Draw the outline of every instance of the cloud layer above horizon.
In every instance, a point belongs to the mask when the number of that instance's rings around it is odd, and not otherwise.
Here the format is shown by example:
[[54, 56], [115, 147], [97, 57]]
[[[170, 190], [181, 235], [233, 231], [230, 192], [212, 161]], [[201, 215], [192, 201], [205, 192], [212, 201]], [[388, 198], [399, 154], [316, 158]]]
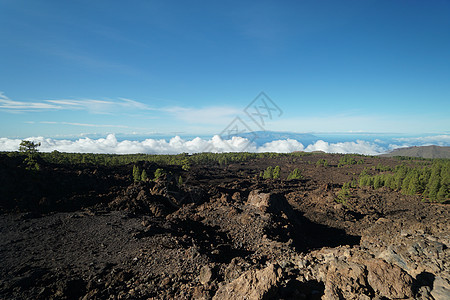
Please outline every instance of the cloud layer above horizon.
[[[370, 142], [361, 140], [332, 143], [320, 140], [306, 146], [294, 139], [276, 140], [269, 142], [259, 146], [245, 138], [239, 137], [233, 137], [227, 141], [217, 135], [209, 139], [204, 139], [199, 137], [189, 140], [185, 140], [177, 136], [168, 140], [162, 139], [146, 139], [142, 141], [138, 141], [128, 140], [118, 141], [114, 134], [110, 134], [105, 138], [94, 139], [88, 138], [82, 138], [75, 140], [64, 140], [40, 137], [33, 137], [25, 139], [32, 141], [42, 143], [38, 151], [45, 152], [50, 152], [56, 150], [62, 152], [128, 154], [139, 153], [158, 154], [198, 153], [203, 152], [269, 152], [287, 153], [297, 151], [304, 151], [308, 152], [317, 151], [322, 151], [328, 153], [355, 153], [369, 155], [375, 155], [387, 152], [392, 149], [394, 145], [387, 147], [381, 145], [375, 142]], [[0, 138], [0, 151], [17, 151], [21, 140], [19, 139]], [[399, 145], [395, 145], [396, 148], [410, 146], [404, 143]], [[450, 136], [444, 136], [448, 139]]]

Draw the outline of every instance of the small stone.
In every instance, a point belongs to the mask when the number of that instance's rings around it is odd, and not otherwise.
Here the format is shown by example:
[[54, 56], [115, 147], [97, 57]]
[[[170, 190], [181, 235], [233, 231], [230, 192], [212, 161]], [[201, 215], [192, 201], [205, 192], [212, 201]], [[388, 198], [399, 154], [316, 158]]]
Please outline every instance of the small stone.
[[162, 286], [166, 286], [170, 284], [171, 281], [169, 277], [166, 277], [162, 279], [161, 284]]
[[200, 283], [204, 285], [205, 284], [211, 281], [212, 277], [212, 271], [210, 267], [206, 265], [201, 268], [199, 278]]

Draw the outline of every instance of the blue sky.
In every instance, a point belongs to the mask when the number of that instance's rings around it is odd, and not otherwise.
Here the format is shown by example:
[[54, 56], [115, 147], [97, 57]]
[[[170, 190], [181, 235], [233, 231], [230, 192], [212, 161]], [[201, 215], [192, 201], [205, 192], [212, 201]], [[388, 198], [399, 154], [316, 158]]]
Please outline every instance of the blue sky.
[[237, 115], [253, 129], [258, 129], [242, 111], [261, 91], [265, 92], [282, 111], [281, 115], [265, 122], [264, 130], [304, 132], [342, 132], [449, 133], [450, 126], [450, 1], [188, 1], [38, 1], [0, 0], [0, 137], [23, 138], [31, 136], [58, 137], [77, 137], [92, 134], [105, 135], [109, 133], [129, 135], [200, 135], [220, 133]]

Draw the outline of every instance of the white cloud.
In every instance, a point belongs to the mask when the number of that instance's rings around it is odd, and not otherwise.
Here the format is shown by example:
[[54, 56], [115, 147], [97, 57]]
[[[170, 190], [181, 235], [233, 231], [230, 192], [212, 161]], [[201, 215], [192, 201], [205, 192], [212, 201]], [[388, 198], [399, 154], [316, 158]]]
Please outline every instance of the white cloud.
[[296, 140], [290, 139], [286, 139], [288, 140], [278, 140], [266, 143], [258, 148], [258, 152], [271, 152], [284, 153], [288, 153], [296, 151], [303, 151], [304, 147], [302, 143], [301, 143]]
[[17, 151], [19, 147], [21, 140], [17, 139], [0, 138], [0, 151]]
[[394, 141], [405, 143], [403, 146], [422, 145], [428, 145], [435, 144], [443, 146], [450, 145], [450, 135], [433, 135], [431, 136], [413, 137], [409, 137], [393, 138]]
[[388, 146], [390, 150], [402, 148], [405, 148], [410, 147], [409, 145], [405, 144], [389, 144], [389, 146]]
[[376, 144], [365, 141], [358, 140], [355, 142], [348, 142], [330, 143], [320, 140], [315, 143], [307, 146], [305, 151], [321, 151], [329, 153], [355, 153], [367, 155], [373, 155], [380, 154], [386, 152], [386, 149]]
[[[130, 140], [118, 141], [115, 135], [111, 134], [104, 138], [97, 139], [83, 138], [74, 141], [68, 140], [63, 140], [40, 137], [33, 137], [26, 139], [42, 143], [38, 151], [45, 152], [50, 152], [56, 150], [63, 152], [98, 153], [114, 153], [119, 154], [136, 153], [167, 154], [209, 152], [228, 152], [232, 151], [265, 152], [277, 152], [286, 153], [296, 151], [320, 151], [338, 153], [379, 154], [387, 151], [378, 145], [364, 141], [337, 143], [329, 143], [321, 140], [305, 148], [300, 142], [290, 139], [273, 141], [257, 147], [255, 143], [250, 143], [247, 139], [240, 137], [234, 137], [228, 140], [223, 140], [220, 136], [216, 135], [210, 139], [203, 139], [198, 137], [191, 140], [184, 140], [178, 136], [174, 137], [169, 140], [161, 139], [147, 139], [143, 141], [132, 141]], [[0, 151], [17, 151], [21, 140], [17, 139], [0, 138]]]
[[435, 135], [415, 137], [407, 137], [391, 138], [396, 143], [390, 143], [388, 147], [390, 150], [415, 146], [427, 146], [431, 145], [446, 146], [450, 146], [450, 135], [444, 134], [439, 135]]

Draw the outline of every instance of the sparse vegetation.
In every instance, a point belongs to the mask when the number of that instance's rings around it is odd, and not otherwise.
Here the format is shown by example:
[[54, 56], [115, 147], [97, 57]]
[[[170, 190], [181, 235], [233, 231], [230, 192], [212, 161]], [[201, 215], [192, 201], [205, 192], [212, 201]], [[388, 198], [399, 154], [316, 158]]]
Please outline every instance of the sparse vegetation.
[[154, 174], [154, 179], [156, 180], [160, 178], [161, 176], [166, 175], [166, 172], [163, 170], [165, 169], [159, 168], [157, 169], [156, 170]]
[[188, 158], [184, 158], [182, 161], [182, 169], [185, 171], [189, 171], [191, 167], [191, 164], [189, 159]]
[[268, 166], [264, 171], [260, 171], [259, 176], [260, 178], [267, 179], [279, 179], [280, 177], [280, 172], [281, 170], [279, 166], [274, 166], [276, 167]]
[[288, 175], [287, 180], [292, 180], [294, 179], [299, 180], [303, 178], [301, 172], [298, 168], [296, 168]]
[[[172, 276], [164, 281], [173, 280], [174, 287], [194, 282], [190, 288], [205, 287], [198, 279], [198, 274], [192, 277], [191, 266], [169, 258], [193, 254], [189, 249], [197, 249], [195, 262], [206, 263], [215, 273], [213, 280], [221, 279], [233, 258], [254, 257], [257, 264], [251, 267], [260, 268], [259, 261], [266, 265], [266, 253], [274, 253], [276, 261], [295, 251], [335, 247], [342, 253], [340, 245], [359, 245], [361, 233], [379, 243], [379, 235], [390, 229], [415, 228], [417, 223], [438, 224], [444, 235], [449, 211], [448, 205], [432, 205], [421, 202], [417, 196], [401, 196], [401, 194], [428, 195], [427, 200], [448, 198], [448, 161], [408, 161], [400, 162], [390, 158], [364, 157], [364, 166], [354, 164], [336, 168], [341, 154], [317, 154], [299, 157], [295, 154], [225, 154], [176, 155], [172, 156], [142, 155], [133, 156], [68, 154], [56, 152], [36, 155], [41, 167], [39, 176], [27, 171], [23, 163], [24, 153], [0, 154], [1, 213], [38, 212], [41, 217], [34, 219], [11, 217], [3, 218], [19, 224], [16, 237], [7, 245], [12, 253], [18, 250], [16, 246], [27, 242], [19, 239], [23, 233], [22, 224], [38, 224], [48, 237], [34, 231], [35, 237], [45, 243], [68, 236], [65, 226], [47, 226], [69, 221], [78, 230], [77, 237], [66, 248], [69, 254], [79, 245], [78, 237], [91, 239], [79, 251], [86, 267], [95, 271], [91, 278], [96, 281], [85, 285], [98, 289], [97, 280], [108, 283], [110, 273], [123, 283], [124, 273], [103, 272], [103, 265], [117, 259], [110, 254], [133, 258], [139, 253], [144, 253], [126, 267], [130, 277], [141, 285], [141, 270], [149, 268], [148, 262], [168, 257], [164, 264], [151, 264], [160, 273], [147, 286], [148, 295], [155, 295], [165, 289], [160, 282], [167, 277], [167, 267], [174, 268], [180, 276]], [[115, 166], [96, 164], [97, 160], [120, 160], [124, 165]], [[55, 161], [65, 156], [76, 164], [50, 163], [43, 155]], [[44, 251], [36, 251], [39, 259], [32, 260], [38, 263], [48, 258]], [[59, 277], [64, 284], [67, 278], [73, 278], [73, 273], [60, 273]], [[70, 265], [74, 262], [70, 254], [60, 266]], [[105, 285], [100, 298], [111, 290]], [[186, 294], [168, 295], [168, 297], [183, 298]], [[125, 241], [129, 252], [124, 252], [123, 243], [118, 241]], [[404, 236], [412, 245], [417, 240]], [[163, 288], [154, 290], [153, 282]], [[49, 260], [55, 255], [53, 251], [47, 255]], [[144, 159], [129, 164], [130, 159]], [[94, 234], [86, 234], [86, 229], [92, 229]], [[91, 260], [99, 264], [91, 268]], [[430, 244], [431, 253], [437, 248]], [[227, 260], [223, 260], [224, 253], [229, 255]], [[360, 157], [354, 155], [355, 161], [360, 161]], [[384, 238], [390, 243], [390, 234]], [[85, 259], [84, 252], [92, 255]], [[323, 167], [328, 160], [331, 166]], [[120, 292], [129, 293], [124, 287]], [[437, 240], [443, 236], [432, 236]], [[266, 243], [272, 239], [277, 243]], [[261, 234], [268, 234], [262, 240]], [[155, 163], [156, 159], [165, 163]]]
[[341, 167], [345, 165], [362, 164], [364, 164], [364, 160], [362, 159], [356, 160], [354, 156], [352, 155], [343, 155], [339, 160], [338, 167]]
[[320, 159], [316, 162], [316, 166], [322, 166], [327, 167], [329, 165], [328, 160], [324, 159]]
[[344, 205], [347, 205], [347, 201], [350, 196], [351, 195], [350, 190], [351, 183], [347, 182], [343, 184], [343, 185], [337, 196], [336, 201], [336, 202], [341, 203]]
[[380, 163], [379, 162], [375, 168], [375, 170], [386, 172], [384, 171], [390, 171], [392, 170], [391, 167], [384, 165]]

